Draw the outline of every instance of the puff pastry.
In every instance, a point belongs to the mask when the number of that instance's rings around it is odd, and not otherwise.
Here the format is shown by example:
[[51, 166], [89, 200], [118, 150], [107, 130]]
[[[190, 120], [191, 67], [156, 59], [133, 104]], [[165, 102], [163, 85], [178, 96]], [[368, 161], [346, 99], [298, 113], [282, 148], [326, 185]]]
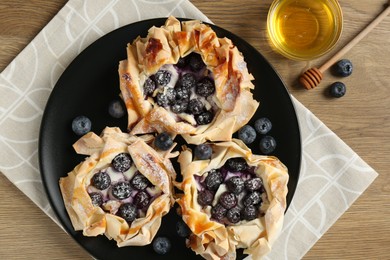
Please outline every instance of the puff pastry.
[[139, 246], [149, 244], [153, 239], [160, 226], [162, 216], [167, 214], [174, 202], [172, 194], [172, 180], [176, 177], [174, 169], [170, 161], [170, 152], [156, 152], [148, 143], [153, 140], [153, 136], [148, 135], [140, 137], [132, 136], [126, 133], [122, 133], [120, 129], [107, 127], [100, 136], [90, 132], [78, 140], [73, 146], [77, 153], [87, 155], [86, 159], [69, 172], [67, 177], [61, 178], [59, 182], [65, 206], [75, 230], [82, 230], [85, 236], [95, 236], [103, 234], [109, 238], [116, 240], [118, 247], [133, 245]]
[[211, 27], [196, 20], [179, 22], [175, 17], [169, 17], [164, 26], [151, 28], [145, 38], [138, 37], [133, 43], [127, 45], [127, 60], [120, 61], [119, 70], [121, 95], [126, 105], [128, 116], [128, 127], [131, 134], [140, 134], [166, 131], [176, 134], [181, 134], [187, 143], [198, 144], [208, 141], [230, 141], [232, 134], [248, 122], [255, 112], [259, 104], [253, 97], [251, 91], [254, 87], [252, 82], [254, 78], [248, 71], [246, 63], [242, 55], [232, 41], [226, 38], [218, 38], [216, 34]]
[[[236, 249], [244, 247], [244, 253], [251, 254], [253, 259], [260, 259], [270, 251], [271, 247], [281, 231], [286, 206], [287, 183], [289, 178], [287, 168], [275, 157], [255, 155], [246, 146], [242, 141], [234, 139], [231, 141], [211, 144], [213, 151], [212, 159], [206, 160], [193, 160], [192, 151], [186, 147], [179, 157], [179, 161], [183, 177], [183, 181], [175, 185], [185, 193], [176, 200], [181, 207], [182, 217], [193, 233], [188, 240], [188, 245], [193, 251], [207, 259], [236, 259]], [[217, 172], [222, 176], [219, 182], [215, 174]], [[262, 185], [253, 185], [256, 181]], [[212, 193], [209, 199], [205, 195]], [[242, 168], [239, 163], [246, 166]], [[236, 179], [241, 179], [238, 183]]]

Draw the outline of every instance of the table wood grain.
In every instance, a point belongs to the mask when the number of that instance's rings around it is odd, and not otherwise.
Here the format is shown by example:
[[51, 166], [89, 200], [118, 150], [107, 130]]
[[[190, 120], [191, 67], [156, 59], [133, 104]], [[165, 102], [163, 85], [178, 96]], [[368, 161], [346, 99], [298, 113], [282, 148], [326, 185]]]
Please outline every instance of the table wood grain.
[[[352, 1], [340, 0], [344, 15], [344, 27], [342, 37], [334, 50], [320, 59], [309, 62], [300, 62], [288, 60], [273, 51], [267, 41], [266, 24], [267, 13], [271, 0], [262, 1], [258, 0], [214, 0], [210, 1], [195, 0], [191, 1], [216, 24], [240, 36], [260, 51], [270, 62], [280, 74], [292, 94], [318, 117], [379, 173], [379, 177], [337, 222], [327, 232], [306, 255], [304, 259], [390, 259], [390, 139], [390, 16], [386, 19], [344, 57], [353, 60], [354, 68], [353, 75], [342, 80], [347, 86], [347, 94], [341, 99], [332, 99], [326, 96], [326, 89], [332, 82], [341, 80], [326, 72], [324, 81], [316, 89], [308, 91], [297, 85], [297, 77], [306, 69], [312, 66], [319, 66], [350, 40], [362, 29], [382, 10], [386, 0], [356, 0]], [[2, 259], [88, 259], [88, 254], [37, 207], [1, 173], [0, 176], [0, 255]], [[66, 0], [1, 0], [0, 5], [0, 72], [4, 69], [65, 4]]]

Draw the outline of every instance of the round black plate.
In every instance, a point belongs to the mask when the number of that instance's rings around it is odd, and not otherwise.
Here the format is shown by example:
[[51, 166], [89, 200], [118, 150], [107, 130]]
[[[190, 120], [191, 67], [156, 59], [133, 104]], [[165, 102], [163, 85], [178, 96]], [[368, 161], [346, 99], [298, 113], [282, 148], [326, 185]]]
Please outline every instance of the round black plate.
[[[185, 241], [176, 234], [175, 224], [179, 217], [173, 209], [164, 217], [163, 222], [158, 234], [169, 237], [172, 242], [172, 250], [164, 256], [157, 255], [150, 246], [117, 248], [114, 241], [109, 241], [105, 236], [93, 237], [84, 237], [82, 233], [74, 231], [64, 205], [58, 183], [60, 178], [65, 176], [85, 157], [75, 154], [71, 145], [79, 138], [71, 131], [71, 122], [77, 115], [84, 115], [90, 118], [92, 122], [92, 131], [98, 134], [107, 126], [117, 126], [126, 131], [126, 117], [120, 120], [111, 118], [108, 113], [108, 103], [119, 96], [118, 62], [126, 58], [126, 45], [140, 35], [145, 37], [150, 26], [162, 26], [167, 18], [161, 18], [138, 22], [122, 27], [110, 33], [99, 39], [87, 48], [72, 62], [59, 79], [51, 94], [45, 109], [40, 130], [39, 151], [40, 169], [44, 186], [53, 209], [67, 232], [84, 248], [94, 257], [98, 259], [128, 259], [133, 257], [145, 259], [170, 259], [174, 258], [187, 259], [200, 259], [191, 250], [185, 247]], [[277, 141], [277, 147], [273, 155], [277, 156], [289, 169], [290, 179], [288, 184], [289, 192], [287, 197], [288, 205], [291, 201], [298, 181], [301, 159], [301, 150], [300, 133], [296, 113], [289, 94], [280, 78], [273, 68], [258, 51], [242, 39], [219, 27], [211, 25], [219, 37], [229, 37], [243, 54], [248, 64], [248, 68], [255, 78], [255, 98], [260, 102], [260, 106], [251, 123], [258, 117], [263, 116], [269, 117], [273, 124], [273, 128], [270, 133]], [[254, 153], [259, 153], [258, 140], [251, 147]], [[243, 258], [241, 253], [238, 258]]]

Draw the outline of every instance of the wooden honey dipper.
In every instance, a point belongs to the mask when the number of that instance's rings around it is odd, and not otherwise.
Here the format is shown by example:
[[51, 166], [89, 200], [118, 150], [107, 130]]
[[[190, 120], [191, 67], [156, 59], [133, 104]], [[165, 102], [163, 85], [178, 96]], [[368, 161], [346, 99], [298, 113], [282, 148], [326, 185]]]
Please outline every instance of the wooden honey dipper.
[[339, 51], [329, 60], [325, 63], [319, 68], [314, 67], [309, 69], [300, 76], [299, 81], [305, 88], [309, 90], [314, 88], [320, 83], [323, 78], [323, 73], [329, 68], [350, 50], [373, 29], [390, 13], [390, 0], [389, 0], [386, 7], [384, 11], [383, 11], [364, 29], [351, 41], [346, 45]]

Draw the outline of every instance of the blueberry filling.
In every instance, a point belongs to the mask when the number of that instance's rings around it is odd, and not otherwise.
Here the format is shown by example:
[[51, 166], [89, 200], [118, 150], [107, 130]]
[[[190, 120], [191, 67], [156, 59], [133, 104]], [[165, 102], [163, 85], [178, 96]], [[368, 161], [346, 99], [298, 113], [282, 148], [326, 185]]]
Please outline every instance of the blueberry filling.
[[[177, 115], [179, 121], [185, 120], [191, 124], [204, 125], [211, 123], [218, 109], [211, 96], [215, 93], [215, 84], [211, 72], [207, 68], [199, 54], [192, 53], [186, 57], [180, 58], [177, 64], [173, 65], [165, 65], [158, 71], [145, 80], [143, 84], [143, 90], [145, 99], [151, 98], [158, 106], [163, 107]], [[183, 114], [191, 115], [194, 119], [190, 119]]]
[[248, 165], [245, 159], [241, 158], [231, 158], [219, 169], [213, 169], [204, 174], [207, 177], [199, 176], [195, 176], [198, 191], [197, 202], [201, 206], [203, 211], [211, 213], [211, 219], [226, 225], [232, 225], [244, 220], [249, 221], [255, 219], [261, 214], [260, 206], [267, 197], [265, 191], [261, 178], [255, 174], [255, 168]]

